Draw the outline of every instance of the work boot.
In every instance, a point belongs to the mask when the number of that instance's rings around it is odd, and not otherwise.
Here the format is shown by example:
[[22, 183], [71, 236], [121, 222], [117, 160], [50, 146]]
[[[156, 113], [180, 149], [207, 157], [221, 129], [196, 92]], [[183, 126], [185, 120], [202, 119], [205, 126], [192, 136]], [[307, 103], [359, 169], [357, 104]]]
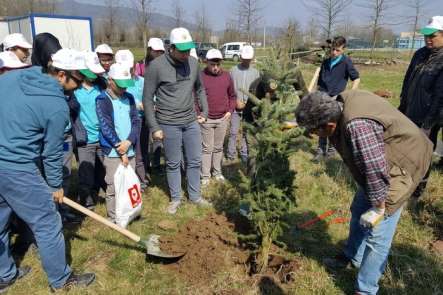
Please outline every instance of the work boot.
[[71, 274], [62, 287], [58, 288], [53, 288], [51, 285], [51, 291], [54, 292], [62, 289], [67, 290], [73, 287], [85, 287], [91, 284], [95, 279], [95, 275], [94, 273], [90, 273], [78, 274], [79, 275], [72, 273]]
[[27, 266], [22, 266], [24, 267], [19, 267], [17, 270], [17, 272], [14, 278], [8, 282], [0, 282], [0, 294], [6, 292], [9, 288], [11, 286], [18, 280], [19, 280], [25, 276], [31, 271], [31, 267]]

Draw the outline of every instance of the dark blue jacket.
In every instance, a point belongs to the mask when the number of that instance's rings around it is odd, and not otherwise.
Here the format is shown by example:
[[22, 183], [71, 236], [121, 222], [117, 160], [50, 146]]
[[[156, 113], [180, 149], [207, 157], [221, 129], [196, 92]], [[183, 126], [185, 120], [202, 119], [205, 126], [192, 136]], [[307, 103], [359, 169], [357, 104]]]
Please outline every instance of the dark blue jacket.
[[430, 62], [431, 54], [435, 51], [424, 47], [415, 52], [404, 78], [401, 95], [399, 110], [420, 127], [427, 129], [431, 128], [437, 124], [443, 124], [443, 52]]
[[42, 68], [35, 66], [27, 69], [11, 71], [0, 76], [0, 102], [0, 169], [5, 170], [27, 171], [35, 174], [42, 163], [47, 184], [54, 190], [59, 189], [62, 184], [64, 131], [69, 121], [68, 107], [63, 90], [57, 80], [42, 72]]
[[[72, 132], [76, 146], [85, 146], [88, 141], [87, 131], [80, 119], [80, 105], [75, 96], [74, 91], [71, 96], [70, 100], [68, 100], [68, 104], [70, 109], [70, 113], [72, 128]], [[106, 89], [106, 82], [104, 78], [98, 77], [94, 84], [98, 86], [101, 92]]]
[[124, 139], [119, 138], [116, 132], [114, 124], [114, 112], [112, 103], [105, 91], [103, 91], [96, 99], [96, 108], [97, 114], [100, 124], [100, 131], [99, 136], [100, 144], [105, 155], [107, 155], [111, 152], [112, 148], [115, 148], [118, 143], [124, 140], [128, 140], [133, 144], [134, 148], [138, 139], [139, 141], [140, 127], [140, 122], [134, 98], [130, 93], [124, 92], [123, 96], [129, 100], [130, 106], [131, 130], [128, 138]]
[[318, 83], [319, 90], [326, 92], [331, 96], [335, 96], [339, 94], [345, 90], [348, 80], [350, 79], [353, 81], [359, 78], [359, 72], [355, 68], [351, 60], [347, 55], [343, 55], [343, 57], [331, 70], [330, 66], [331, 62], [331, 58], [324, 60], [321, 66]]

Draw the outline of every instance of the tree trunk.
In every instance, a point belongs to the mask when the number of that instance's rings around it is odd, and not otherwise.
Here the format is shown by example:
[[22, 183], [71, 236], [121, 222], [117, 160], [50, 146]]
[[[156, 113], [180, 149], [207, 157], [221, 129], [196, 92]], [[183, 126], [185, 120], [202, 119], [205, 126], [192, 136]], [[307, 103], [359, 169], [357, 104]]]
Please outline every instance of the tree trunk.
[[261, 245], [259, 249], [259, 252], [256, 259], [256, 271], [257, 273], [261, 273], [265, 271], [267, 269], [268, 265], [270, 249], [272, 245], [272, 239], [269, 232], [269, 234], [267, 235], [263, 235], [261, 239]]

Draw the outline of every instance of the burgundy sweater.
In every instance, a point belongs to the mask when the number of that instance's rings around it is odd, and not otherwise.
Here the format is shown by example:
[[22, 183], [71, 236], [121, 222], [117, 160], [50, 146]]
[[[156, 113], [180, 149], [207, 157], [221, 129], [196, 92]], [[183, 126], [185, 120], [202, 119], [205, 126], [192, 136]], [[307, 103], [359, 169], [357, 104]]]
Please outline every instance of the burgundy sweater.
[[222, 70], [218, 75], [209, 74], [206, 69], [201, 72], [201, 79], [206, 92], [208, 104], [208, 117], [211, 119], [220, 119], [228, 112], [232, 113], [235, 109], [237, 97], [234, 88], [233, 80], [228, 72]]

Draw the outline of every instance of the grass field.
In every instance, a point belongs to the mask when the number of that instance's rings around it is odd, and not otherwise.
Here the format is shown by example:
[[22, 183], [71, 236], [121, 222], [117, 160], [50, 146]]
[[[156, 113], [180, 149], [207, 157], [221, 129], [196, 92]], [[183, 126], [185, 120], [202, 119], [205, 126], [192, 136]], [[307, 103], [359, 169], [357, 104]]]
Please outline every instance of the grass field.
[[[315, 141], [306, 140], [291, 158], [292, 168], [296, 170], [296, 193], [298, 206], [291, 214], [292, 227], [281, 238], [287, 242], [286, 256], [298, 258], [301, 266], [295, 281], [281, 290], [268, 291], [255, 284], [250, 284], [224, 270], [209, 285], [196, 287], [190, 285], [156, 261], [146, 260], [143, 250], [121, 236], [88, 218], [79, 228], [65, 230], [69, 261], [75, 270], [96, 272], [97, 281], [89, 289], [73, 289], [68, 294], [285, 294], [352, 294], [355, 273], [352, 269], [340, 272], [328, 270], [321, 261], [337, 253], [348, 235], [348, 224], [329, 224], [323, 220], [308, 230], [297, 230], [294, 226], [328, 210], [338, 210], [343, 217], [350, 217], [349, 206], [356, 187], [339, 158], [320, 163], [312, 163], [312, 154], [315, 149]], [[386, 272], [381, 282], [380, 294], [443, 294], [443, 258], [430, 251], [430, 244], [438, 238], [443, 238], [443, 171], [433, 170], [426, 195], [416, 206], [404, 211], [397, 232]], [[196, 219], [203, 219], [213, 209], [200, 209], [188, 203], [180, 209], [175, 217], [165, 213], [168, 197], [164, 176], [153, 175], [153, 185], [145, 192], [142, 218], [128, 226], [131, 231], [144, 235], [154, 232], [164, 235], [173, 235], [174, 231], [161, 230], [157, 225], [160, 220], [174, 221], [179, 226]], [[385, 89], [394, 92], [393, 104], [398, 104], [398, 97], [405, 67], [399, 66], [359, 67], [362, 80], [361, 88], [370, 90]], [[30, 250], [20, 263], [34, 267], [32, 273], [14, 286], [8, 294], [48, 294], [48, 284], [40, 263], [37, 252]], [[217, 185], [203, 192], [205, 197], [223, 202], [229, 202], [240, 197], [237, 190], [238, 175], [232, 167], [224, 174], [228, 179], [226, 184]], [[301, 65], [306, 81], [310, 81], [314, 67], [309, 65]], [[102, 203], [95, 211], [105, 216], [105, 209]], [[73, 182], [74, 192], [77, 185]], [[234, 163], [238, 168], [240, 163]]]

